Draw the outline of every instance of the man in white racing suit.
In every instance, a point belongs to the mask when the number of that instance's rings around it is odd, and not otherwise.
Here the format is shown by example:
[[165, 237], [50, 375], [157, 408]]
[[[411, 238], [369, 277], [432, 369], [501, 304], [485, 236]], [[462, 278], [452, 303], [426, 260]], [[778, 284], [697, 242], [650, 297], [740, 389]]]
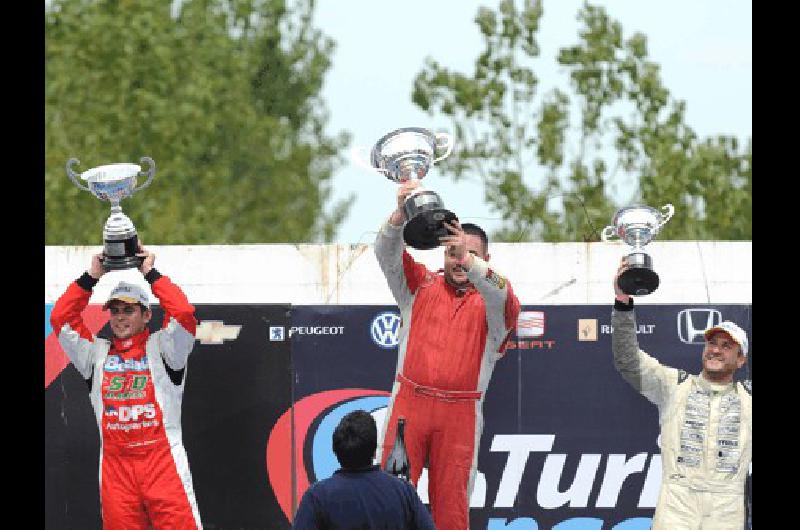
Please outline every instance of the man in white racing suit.
[[613, 281], [616, 297], [612, 314], [612, 347], [615, 367], [627, 382], [658, 407], [662, 461], [662, 482], [652, 526], [652, 530], [743, 530], [745, 517], [745, 484], [752, 456], [752, 402], [750, 381], [734, 382], [733, 374], [747, 362], [748, 342], [746, 333], [733, 322], [725, 321], [705, 331], [705, 344], [702, 354], [702, 373], [697, 375], [663, 365], [639, 348], [635, 330], [635, 317], [632, 298], [621, 291], [617, 284], [618, 277], [627, 267], [624, 258]]

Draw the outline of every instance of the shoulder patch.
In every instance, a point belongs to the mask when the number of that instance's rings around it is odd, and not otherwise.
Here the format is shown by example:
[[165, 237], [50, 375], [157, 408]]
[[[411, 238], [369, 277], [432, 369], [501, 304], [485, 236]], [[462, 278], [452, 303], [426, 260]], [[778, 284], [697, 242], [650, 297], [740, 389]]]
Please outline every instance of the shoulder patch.
[[503, 289], [507, 283], [506, 279], [502, 276], [493, 271], [491, 268], [487, 268], [487, 272], [485, 278], [487, 282], [499, 289]]
[[679, 369], [678, 372], [678, 384], [682, 383], [688, 378], [689, 374], [685, 370]]
[[741, 381], [741, 383], [745, 390], [748, 394], [752, 395], [752, 381], [748, 379]]

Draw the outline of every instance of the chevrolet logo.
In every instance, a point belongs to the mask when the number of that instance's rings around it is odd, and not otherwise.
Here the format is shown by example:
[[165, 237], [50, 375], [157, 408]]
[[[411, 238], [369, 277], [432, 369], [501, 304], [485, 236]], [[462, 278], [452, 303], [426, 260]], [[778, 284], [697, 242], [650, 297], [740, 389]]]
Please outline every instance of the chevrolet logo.
[[195, 338], [202, 344], [216, 345], [223, 344], [223, 340], [235, 340], [238, 336], [242, 326], [238, 325], [225, 325], [223, 321], [205, 320], [196, 327], [196, 331]]

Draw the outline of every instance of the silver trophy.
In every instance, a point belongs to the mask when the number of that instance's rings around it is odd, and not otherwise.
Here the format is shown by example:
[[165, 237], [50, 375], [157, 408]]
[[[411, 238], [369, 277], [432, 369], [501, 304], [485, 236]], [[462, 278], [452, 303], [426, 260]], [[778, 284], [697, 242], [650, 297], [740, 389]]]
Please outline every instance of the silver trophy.
[[643, 251], [643, 247], [653, 240], [663, 226], [674, 215], [674, 207], [670, 204], [666, 204], [660, 211], [648, 206], [632, 206], [623, 208], [617, 211], [612, 220], [612, 225], [604, 227], [600, 238], [605, 242], [615, 235], [634, 248], [634, 252], [627, 255], [625, 259], [630, 267], [619, 276], [618, 285], [623, 292], [629, 295], [647, 295], [655, 291], [659, 285], [659, 277], [653, 269], [652, 258]]
[[[151, 158], [143, 157], [140, 162], [150, 167], [144, 173], [140, 165], [128, 163], [121, 163], [99, 166], [78, 174], [72, 168], [81, 162], [75, 158], [69, 159], [66, 165], [67, 175], [77, 187], [111, 203], [111, 214], [105, 224], [103, 231], [104, 248], [102, 263], [105, 270], [118, 270], [132, 268], [137, 268], [141, 265], [143, 258], [136, 255], [138, 248], [138, 238], [136, 229], [131, 220], [122, 212], [120, 201], [149, 186], [155, 174], [155, 163]], [[145, 183], [137, 187], [137, 179], [140, 175], [149, 177]], [[86, 186], [78, 182], [78, 177], [87, 182]]]
[[[359, 148], [355, 148], [352, 153], [354, 160], [362, 166], [382, 174], [396, 183], [401, 183], [411, 180], [420, 180], [426, 176], [431, 166], [449, 156], [452, 151], [454, 144], [452, 136], [446, 133], [435, 133], [423, 128], [409, 127], [395, 130], [380, 138], [371, 150], [370, 163], [365, 162], [359, 152]], [[432, 249], [440, 245], [439, 238], [449, 234], [444, 222], [451, 222], [457, 219], [456, 215], [445, 208], [442, 199], [434, 192], [418, 186], [408, 197], [403, 207], [407, 220], [403, 229], [404, 240], [411, 247], [422, 250]], [[445, 149], [443, 156], [435, 157], [437, 149]]]

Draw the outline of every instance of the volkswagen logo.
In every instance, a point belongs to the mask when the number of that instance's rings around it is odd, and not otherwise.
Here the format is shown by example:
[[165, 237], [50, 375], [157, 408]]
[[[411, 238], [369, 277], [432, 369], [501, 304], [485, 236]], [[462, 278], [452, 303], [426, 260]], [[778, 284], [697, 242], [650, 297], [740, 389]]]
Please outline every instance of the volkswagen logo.
[[678, 313], [677, 322], [678, 334], [681, 341], [688, 344], [702, 344], [705, 342], [704, 333], [706, 330], [720, 323], [722, 319], [720, 311], [712, 308], [698, 308], [696, 309], [684, 309]]
[[396, 347], [399, 342], [399, 331], [401, 318], [399, 314], [395, 312], [382, 312], [375, 317], [372, 322], [370, 331], [373, 342], [380, 347], [388, 349]]

